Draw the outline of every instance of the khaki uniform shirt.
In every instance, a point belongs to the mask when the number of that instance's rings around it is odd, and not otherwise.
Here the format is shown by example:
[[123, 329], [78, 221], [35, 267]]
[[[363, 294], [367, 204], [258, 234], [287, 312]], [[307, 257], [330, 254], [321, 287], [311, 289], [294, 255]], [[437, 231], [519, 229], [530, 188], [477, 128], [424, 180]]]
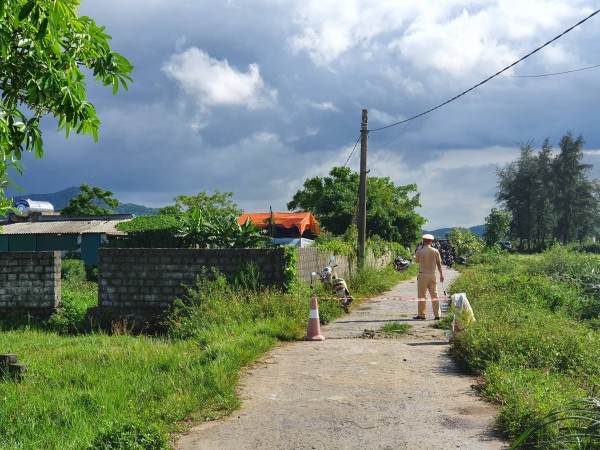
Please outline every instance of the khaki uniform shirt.
[[419, 273], [435, 274], [437, 267], [438, 261], [441, 265], [441, 259], [439, 251], [435, 249], [428, 245], [426, 245], [416, 252], [415, 259], [416, 262], [419, 263]]

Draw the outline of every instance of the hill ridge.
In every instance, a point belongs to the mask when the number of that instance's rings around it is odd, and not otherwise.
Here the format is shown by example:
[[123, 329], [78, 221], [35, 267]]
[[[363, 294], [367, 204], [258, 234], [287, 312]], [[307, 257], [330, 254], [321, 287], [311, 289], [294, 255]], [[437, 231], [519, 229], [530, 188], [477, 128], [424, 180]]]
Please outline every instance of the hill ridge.
[[[78, 187], [71, 187], [52, 193], [32, 193], [13, 197], [13, 204], [20, 200], [26, 199], [49, 202], [54, 208], [56, 212], [68, 205], [71, 198], [74, 198], [78, 196], [80, 191]], [[158, 214], [158, 209], [131, 203], [120, 203], [118, 207], [114, 208], [115, 213], [122, 214], [132, 214], [136, 216], [147, 215], [154, 215]]]

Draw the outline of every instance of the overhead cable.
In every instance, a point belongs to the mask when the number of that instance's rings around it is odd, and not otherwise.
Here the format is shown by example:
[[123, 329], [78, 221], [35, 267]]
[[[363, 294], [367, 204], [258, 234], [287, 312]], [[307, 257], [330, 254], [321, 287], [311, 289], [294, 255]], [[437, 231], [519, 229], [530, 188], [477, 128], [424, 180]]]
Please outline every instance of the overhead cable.
[[402, 121], [378, 128], [369, 130], [370, 132], [382, 130], [393, 127], [412, 120], [425, 115], [444, 106], [461, 97], [480, 86], [486, 83], [524, 60], [555, 41], [585, 22], [600, 12], [600, 10], [596, 10], [596, 11], [552, 39], [503, 69], [479, 83], [448, 100], [428, 110]]
[[355, 144], [353, 149], [348, 158], [343, 166], [344, 168], [347, 165], [350, 159], [353, 155], [361, 138], [361, 136], [360, 134]]
[[512, 78], [531, 78], [544, 77], [553, 76], [572, 73], [591, 69], [600, 67], [600, 64], [596, 65], [595, 65], [578, 69], [553, 73], [544, 74], [530, 75], [503, 75], [503, 77]]

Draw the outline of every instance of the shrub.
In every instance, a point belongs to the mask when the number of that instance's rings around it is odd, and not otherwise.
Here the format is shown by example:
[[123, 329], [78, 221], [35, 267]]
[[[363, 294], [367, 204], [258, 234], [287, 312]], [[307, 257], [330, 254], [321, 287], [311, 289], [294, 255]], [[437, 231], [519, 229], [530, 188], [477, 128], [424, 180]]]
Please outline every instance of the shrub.
[[63, 259], [61, 262], [61, 278], [65, 280], [81, 281], [85, 281], [87, 277], [86, 269], [83, 261], [79, 259], [70, 258], [68, 259]]
[[117, 424], [111, 425], [99, 433], [89, 447], [90, 449], [99, 450], [169, 450], [167, 435], [161, 433], [156, 425], [144, 425], [136, 423]]
[[196, 279], [195, 285], [188, 287], [185, 295], [175, 300], [172, 307], [161, 319], [171, 335], [180, 338], [186, 338], [200, 335], [216, 328], [232, 329], [242, 324], [251, 324], [260, 319], [266, 319], [276, 321], [290, 319], [297, 324], [300, 331], [300, 319], [304, 320], [308, 313], [304, 314], [303, 311], [308, 311], [308, 295], [304, 296], [305, 302], [298, 301], [298, 293], [285, 293], [265, 287], [259, 290], [250, 289], [238, 283], [229, 283], [224, 275], [214, 269], [210, 271], [204, 270]]
[[119, 223], [116, 228], [121, 231], [127, 232], [127, 236], [114, 240], [106, 246], [120, 248], [177, 248], [181, 247], [181, 239], [177, 238], [178, 228], [178, 222], [176, 217], [171, 215], [156, 215], [152, 216], [144, 216], [136, 217], [129, 221]]

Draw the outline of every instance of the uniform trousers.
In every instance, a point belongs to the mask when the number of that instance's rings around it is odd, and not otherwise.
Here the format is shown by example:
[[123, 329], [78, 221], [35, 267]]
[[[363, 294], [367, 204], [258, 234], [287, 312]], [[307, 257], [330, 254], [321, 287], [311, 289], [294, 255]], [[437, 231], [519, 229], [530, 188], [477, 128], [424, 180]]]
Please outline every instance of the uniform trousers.
[[[419, 273], [417, 281], [418, 295], [419, 299], [426, 298], [426, 292], [429, 291], [430, 297], [437, 300], [432, 300], [432, 306], [434, 317], [441, 317], [440, 301], [436, 299], [438, 298], [436, 273], [429, 274], [427, 273]], [[426, 317], [426, 309], [427, 301], [418, 300], [418, 316], [424, 318]]]

